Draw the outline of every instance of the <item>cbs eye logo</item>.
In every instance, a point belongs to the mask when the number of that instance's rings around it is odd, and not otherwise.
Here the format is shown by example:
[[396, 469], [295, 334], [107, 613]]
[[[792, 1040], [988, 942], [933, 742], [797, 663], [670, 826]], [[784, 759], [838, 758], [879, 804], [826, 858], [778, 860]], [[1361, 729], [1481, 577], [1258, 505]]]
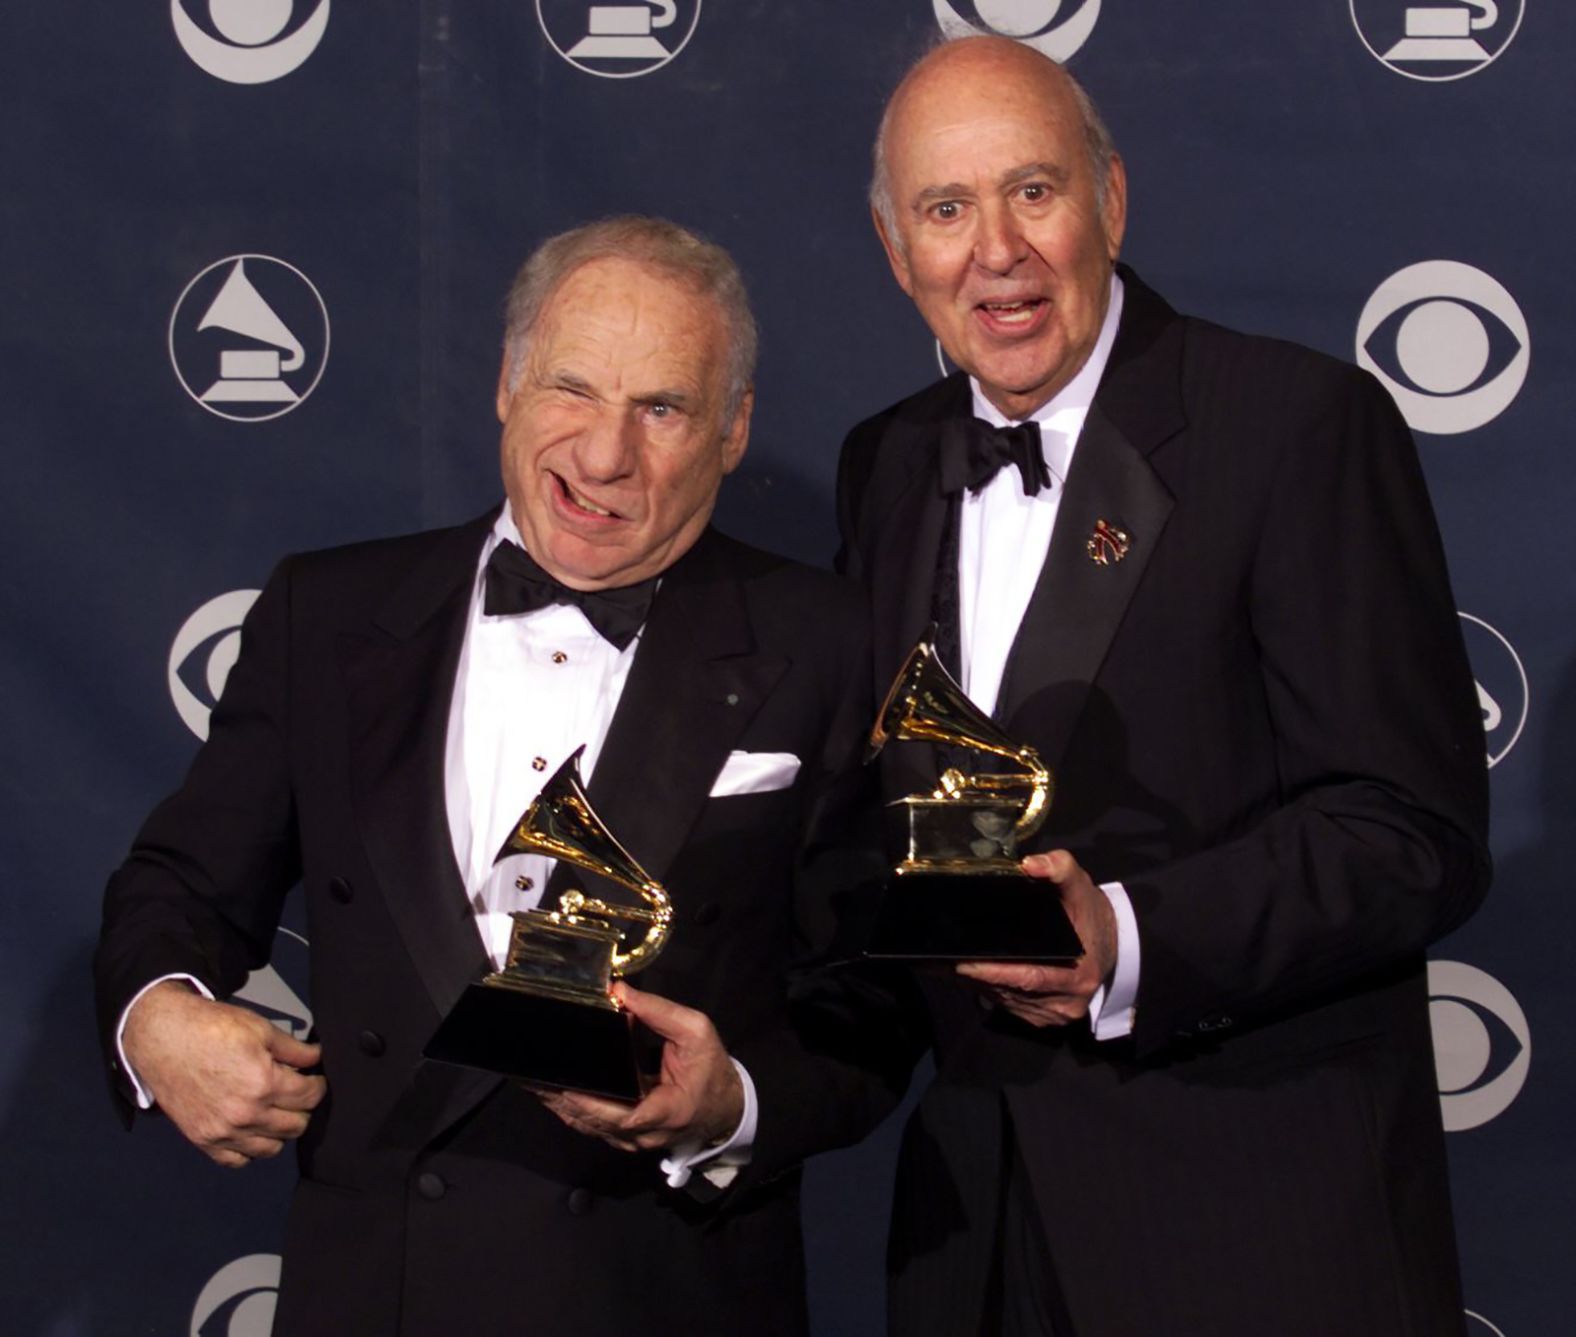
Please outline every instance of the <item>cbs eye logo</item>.
[[256, 84], [275, 80], [299, 67], [316, 50], [328, 23], [331, 0], [319, 0], [315, 7], [284, 0], [171, 0], [171, 18], [179, 44], [196, 65], [214, 77], [237, 84]]
[[1523, 1011], [1509, 990], [1486, 972], [1461, 962], [1433, 961], [1428, 964], [1429, 1009], [1444, 1129], [1452, 1133], [1484, 1125], [1506, 1111], [1520, 1093], [1530, 1068], [1530, 1029]]
[[932, 0], [935, 17], [942, 32], [948, 39], [978, 35], [1003, 35], [1020, 41], [1059, 62], [1067, 60], [1083, 46], [1094, 29], [1100, 14], [1101, 0], [957, 0]]
[[240, 650], [240, 625], [261, 591], [247, 589], [222, 594], [202, 605], [183, 623], [172, 644], [167, 663], [167, 682], [173, 703], [182, 721], [200, 739], [207, 740], [210, 713], [220, 696]]
[[1413, 429], [1433, 434], [1458, 434], [1483, 426], [1509, 407], [1524, 383], [1530, 362], [1530, 338], [1524, 315], [1507, 290], [1484, 272], [1454, 261], [1435, 260], [1412, 265], [1387, 278], [1368, 300], [1359, 319], [1356, 338], [1356, 362], [1382, 380]]
[[274, 1321], [281, 1267], [280, 1255], [256, 1254], [236, 1259], [219, 1270], [203, 1288], [194, 1306], [189, 1328], [189, 1337], [269, 1337]]

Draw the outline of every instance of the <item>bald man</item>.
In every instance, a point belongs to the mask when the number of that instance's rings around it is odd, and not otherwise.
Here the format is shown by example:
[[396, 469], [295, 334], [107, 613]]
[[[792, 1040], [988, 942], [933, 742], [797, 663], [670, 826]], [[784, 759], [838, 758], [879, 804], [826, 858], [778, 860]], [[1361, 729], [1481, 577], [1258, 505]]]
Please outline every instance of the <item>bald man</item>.
[[[1126, 172], [1090, 99], [1055, 63], [1007, 39], [973, 38], [939, 47], [911, 69], [888, 104], [877, 146], [871, 204], [893, 274], [960, 371], [855, 427], [843, 448], [839, 495], [843, 566], [871, 590], [879, 689], [934, 618], [943, 659], [976, 704], [1040, 753], [1057, 775], [1056, 801], [1023, 866], [1064, 904], [1088, 951], [1073, 967], [970, 963], [924, 975], [938, 1070], [904, 1140], [890, 1254], [894, 1333], [1082, 1337], [1372, 1337], [1461, 1333], [1463, 1319], [1426, 1008], [1424, 948], [1473, 912], [1488, 884], [1484, 743], [1439, 539], [1412, 442], [1391, 401], [1365, 373], [1308, 350], [1181, 317], [1118, 260], [1126, 221]], [[889, 799], [934, 786], [937, 761], [922, 744], [882, 754]]]

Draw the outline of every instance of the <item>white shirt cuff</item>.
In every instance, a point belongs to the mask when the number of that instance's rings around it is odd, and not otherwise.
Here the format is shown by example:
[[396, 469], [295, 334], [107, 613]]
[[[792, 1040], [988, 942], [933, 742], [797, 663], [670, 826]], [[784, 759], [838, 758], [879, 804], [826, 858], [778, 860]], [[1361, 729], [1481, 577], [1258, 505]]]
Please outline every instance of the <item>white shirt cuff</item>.
[[730, 1057], [743, 1088], [743, 1111], [738, 1125], [727, 1140], [712, 1147], [693, 1141], [675, 1145], [660, 1164], [669, 1187], [677, 1189], [687, 1187], [693, 1171], [699, 1170], [703, 1177], [718, 1189], [726, 1188], [737, 1175], [739, 1168], [748, 1163], [751, 1157], [758, 1119], [758, 1101], [752, 1078], [743, 1065]]
[[1137, 923], [1129, 897], [1121, 882], [1100, 885], [1112, 908], [1117, 925], [1117, 957], [1111, 980], [1096, 991], [1090, 1002], [1089, 1015], [1094, 1039], [1104, 1041], [1125, 1038], [1132, 1033], [1139, 980], [1140, 948]]
[[136, 1104], [139, 1109], [145, 1110], [153, 1108], [154, 1101], [128, 1060], [123, 1045], [123, 1034], [130, 1014], [137, 1004], [147, 992], [159, 984], [171, 980], [183, 981], [208, 1000], [214, 1000], [214, 994], [202, 983], [194, 977], [184, 974], [173, 974], [158, 978], [143, 986], [130, 1001], [120, 1015], [115, 1034], [116, 1051], [122, 1071], [126, 1074], [133, 1089]]

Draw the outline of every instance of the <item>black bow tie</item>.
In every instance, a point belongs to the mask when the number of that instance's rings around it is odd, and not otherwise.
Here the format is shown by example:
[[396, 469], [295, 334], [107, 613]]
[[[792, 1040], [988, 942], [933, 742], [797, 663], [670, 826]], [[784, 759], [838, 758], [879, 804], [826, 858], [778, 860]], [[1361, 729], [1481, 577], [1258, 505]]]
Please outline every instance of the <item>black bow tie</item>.
[[655, 577], [624, 587], [585, 591], [569, 588], [548, 573], [520, 547], [505, 539], [495, 547], [486, 565], [483, 611], [489, 615], [508, 615], [532, 612], [558, 603], [578, 607], [595, 630], [620, 652], [628, 646], [647, 618], [659, 578]]
[[977, 418], [949, 421], [944, 430], [940, 444], [941, 487], [944, 494], [953, 494], [965, 489], [977, 494], [1005, 465], [1012, 464], [1018, 469], [1026, 496], [1032, 496], [1051, 485], [1050, 473], [1044, 461], [1039, 425], [1031, 422], [999, 428]]

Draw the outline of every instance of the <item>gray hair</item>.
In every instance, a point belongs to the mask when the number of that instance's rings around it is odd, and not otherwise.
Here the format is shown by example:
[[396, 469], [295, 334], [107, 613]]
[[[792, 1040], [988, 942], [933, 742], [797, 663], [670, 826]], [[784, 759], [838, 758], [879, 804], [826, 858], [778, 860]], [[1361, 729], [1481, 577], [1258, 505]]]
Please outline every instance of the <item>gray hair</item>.
[[[1082, 121], [1085, 151], [1093, 176], [1097, 204], [1103, 213], [1107, 197], [1112, 163], [1116, 153], [1114, 140], [1092, 97], [1066, 67], [1046, 57], [1047, 61], [1061, 70], [1067, 80]], [[869, 202], [888, 238], [901, 252], [903, 243], [897, 224], [896, 207], [892, 199], [887, 147], [893, 108], [897, 99], [895, 89], [885, 106], [874, 145], [872, 174], [869, 190]], [[897, 86], [899, 90], [915, 69], [937, 51], [944, 49], [954, 42], [976, 40], [970, 36], [941, 40], [911, 65]]]
[[603, 259], [621, 259], [645, 265], [677, 280], [713, 302], [725, 328], [727, 343], [725, 417], [731, 421], [753, 380], [758, 346], [758, 331], [740, 270], [726, 249], [677, 224], [655, 217], [625, 215], [594, 221], [553, 236], [540, 244], [518, 271], [506, 298], [504, 344], [510, 390], [517, 384], [536, 323], [557, 288], [582, 266]]

